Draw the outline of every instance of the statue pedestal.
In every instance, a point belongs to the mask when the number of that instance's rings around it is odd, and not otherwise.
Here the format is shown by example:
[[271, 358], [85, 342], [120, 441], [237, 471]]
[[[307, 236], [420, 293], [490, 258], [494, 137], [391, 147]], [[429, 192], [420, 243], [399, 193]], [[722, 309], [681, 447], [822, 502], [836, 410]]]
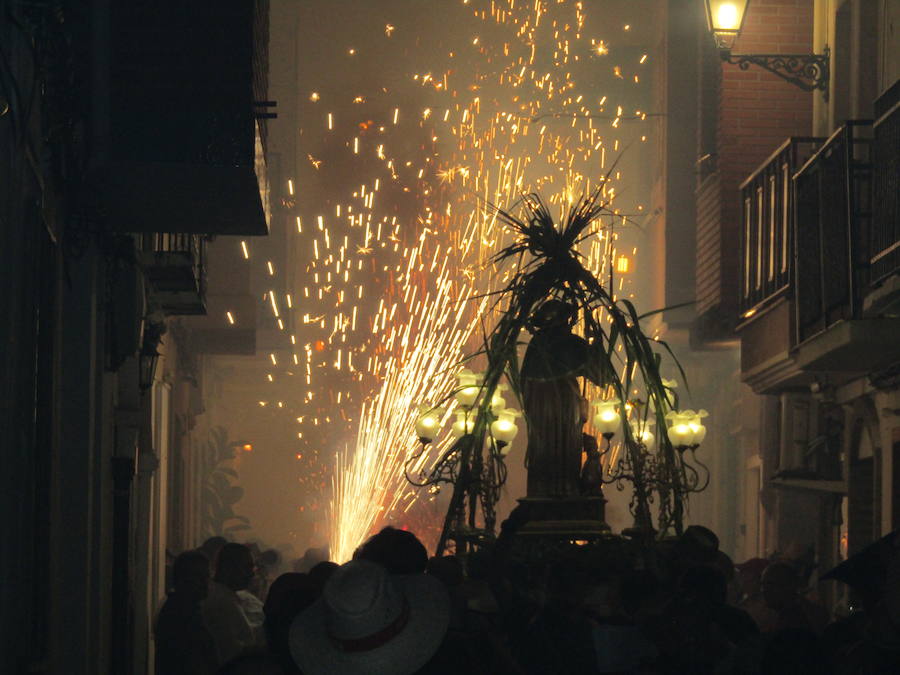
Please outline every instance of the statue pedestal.
[[606, 499], [602, 496], [581, 496], [579, 497], [528, 497], [518, 500], [524, 512], [525, 522], [518, 531], [518, 537], [539, 537], [572, 541], [583, 541], [607, 537], [611, 531], [604, 519]]
[[548, 579], [573, 565], [585, 572], [589, 569], [628, 569], [633, 555], [629, 549], [631, 542], [613, 534], [604, 519], [605, 499], [602, 495], [591, 496], [527, 497], [521, 499], [510, 520], [518, 524], [508, 526], [497, 541], [498, 564], [507, 578], [512, 580], [511, 598], [527, 605], [534, 602], [537, 591], [551, 592]]

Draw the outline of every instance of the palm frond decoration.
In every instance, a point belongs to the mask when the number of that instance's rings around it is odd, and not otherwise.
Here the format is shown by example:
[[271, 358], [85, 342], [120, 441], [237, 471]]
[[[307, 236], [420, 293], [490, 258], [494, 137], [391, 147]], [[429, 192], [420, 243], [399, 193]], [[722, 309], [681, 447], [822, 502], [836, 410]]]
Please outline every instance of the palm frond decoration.
[[[684, 381], [684, 372], [668, 345], [643, 333], [639, 312], [629, 300], [615, 297], [611, 269], [606, 285], [587, 267], [578, 245], [596, 233], [598, 220], [622, 217], [613, 213], [604, 189], [605, 179], [597, 188], [574, 203], [558, 223], [539, 194], [525, 194], [521, 199], [521, 216], [491, 205], [492, 214], [515, 234], [515, 240], [494, 255], [492, 261], [498, 270], [511, 273], [509, 280], [495, 295], [494, 307], [500, 318], [484, 337], [482, 349], [468, 358], [483, 357], [487, 364], [481, 384], [481, 397], [468, 413], [472, 427], [438, 459], [430, 475], [421, 477], [417, 484], [453, 483], [454, 490], [439, 547], [441, 552], [448, 539], [459, 538], [459, 530], [474, 532], [479, 501], [485, 527], [481, 534], [492, 534], [498, 477], [505, 479], [504, 460], [491, 436], [491, 425], [497, 418], [490, 404], [503, 379], [523, 407], [530, 430], [538, 420], [528, 419], [526, 401], [529, 381], [582, 377], [624, 404], [619, 407], [624, 451], [614, 467], [608, 466], [607, 478], [622, 490], [624, 481], [634, 485], [632, 508], [637, 523], [650, 531], [650, 502], [657, 501], [659, 532], [681, 531], [686, 495], [701, 488], [682, 454], [671, 445], [665, 430], [666, 414], [673, 409], [672, 391], [660, 373], [663, 354], [671, 359]], [[656, 425], [656, 450], [651, 452], [632, 429], [628, 416], [640, 426]], [[519, 353], [525, 333], [533, 334], [521, 364]], [[525, 466], [535, 460], [530, 442]], [[637, 400], [633, 392], [639, 391], [644, 400]], [[542, 341], [542, 349], [530, 349]]]

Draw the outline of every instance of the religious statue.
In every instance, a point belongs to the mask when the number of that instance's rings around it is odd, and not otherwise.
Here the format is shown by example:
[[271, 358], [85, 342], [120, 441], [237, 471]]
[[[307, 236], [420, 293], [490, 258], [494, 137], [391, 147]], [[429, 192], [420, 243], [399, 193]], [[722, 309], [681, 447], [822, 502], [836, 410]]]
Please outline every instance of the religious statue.
[[523, 400], [528, 426], [528, 444], [526, 454], [528, 473], [527, 493], [529, 497], [576, 497], [581, 493], [580, 476], [584, 426], [588, 415], [588, 405], [580, 390], [578, 376], [585, 375], [589, 359], [589, 347], [586, 341], [572, 333], [578, 309], [560, 300], [550, 299], [541, 304], [534, 313], [528, 327], [533, 336], [526, 350], [521, 369]]

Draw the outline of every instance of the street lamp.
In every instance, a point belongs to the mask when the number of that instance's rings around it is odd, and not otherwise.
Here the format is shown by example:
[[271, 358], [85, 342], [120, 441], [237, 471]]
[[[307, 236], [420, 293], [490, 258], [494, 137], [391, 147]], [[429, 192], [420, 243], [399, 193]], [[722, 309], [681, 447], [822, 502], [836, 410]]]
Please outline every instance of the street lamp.
[[737, 36], [740, 34], [747, 6], [749, 0], [706, 0], [706, 13], [709, 30], [713, 33], [718, 49], [731, 49]]
[[826, 46], [823, 54], [732, 54], [731, 50], [741, 31], [750, 0], [705, 0], [708, 27], [714, 38], [723, 61], [737, 66], [742, 70], [747, 70], [751, 64], [759, 66], [806, 91], [821, 90], [824, 98], [828, 101], [830, 50]]

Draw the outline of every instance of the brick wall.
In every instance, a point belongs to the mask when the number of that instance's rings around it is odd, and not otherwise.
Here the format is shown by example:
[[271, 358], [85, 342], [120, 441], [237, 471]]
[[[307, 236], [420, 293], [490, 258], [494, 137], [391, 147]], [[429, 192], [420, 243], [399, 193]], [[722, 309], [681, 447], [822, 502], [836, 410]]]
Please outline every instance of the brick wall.
[[[738, 284], [740, 269], [740, 205], [739, 186], [788, 136], [809, 136], [812, 125], [812, 94], [804, 91], [757, 66], [752, 66], [747, 70], [722, 62], [719, 86], [720, 96], [717, 114], [717, 143], [716, 174], [706, 178], [698, 188], [697, 310], [699, 315], [718, 314], [716, 325], [723, 325], [722, 319], [737, 318]], [[743, 30], [735, 46], [734, 53], [767, 53], [771, 54], [812, 53], [813, 0], [755, 0], [748, 8]]]

